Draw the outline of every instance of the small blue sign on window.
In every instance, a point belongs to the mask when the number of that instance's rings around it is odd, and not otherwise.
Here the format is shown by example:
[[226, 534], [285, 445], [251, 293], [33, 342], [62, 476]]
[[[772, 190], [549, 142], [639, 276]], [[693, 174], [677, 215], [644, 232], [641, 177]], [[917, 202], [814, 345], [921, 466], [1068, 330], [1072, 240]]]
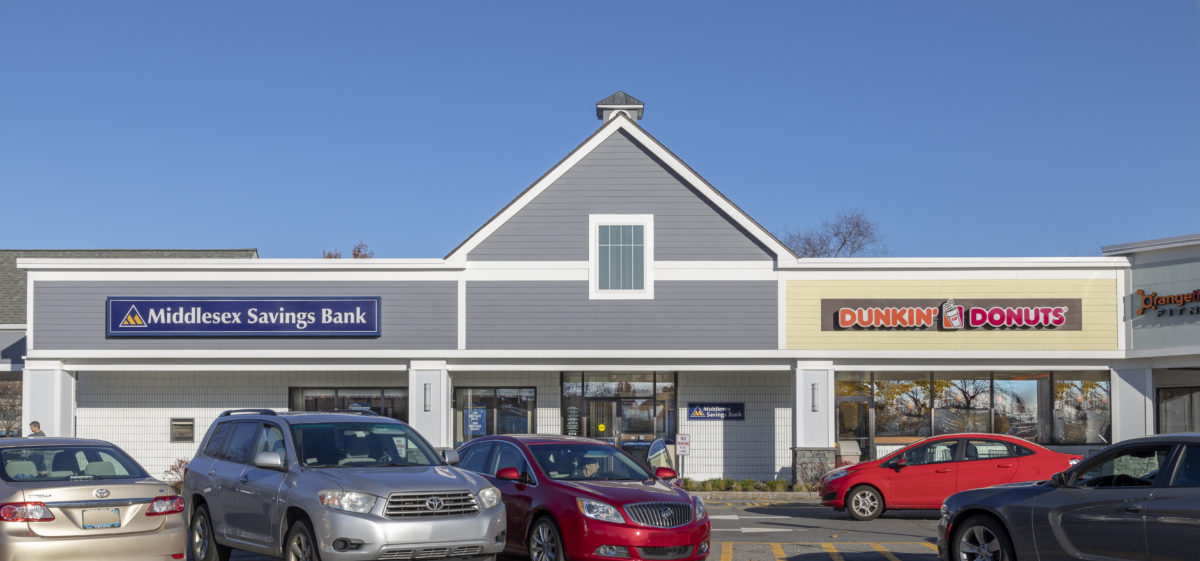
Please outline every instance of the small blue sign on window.
[[715, 420], [722, 420], [745, 421], [745, 403], [721, 403], [699, 402], [689, 402], [687, 409], [687, 420], [692, 421]]
[[467, 408], [464, 412], [466, 419], [466, 436], [470, 437], [477, 436], [481, 436], [486, 434], [486, 424], [487, 408]]
[[381, 297], [285, 298], [235, 297], [225, 298], [109, 297], [106, 303], [106, 336], [111, 337], [178, 337], [183, 336], [228, 337], [270, 336], [380, 337]]

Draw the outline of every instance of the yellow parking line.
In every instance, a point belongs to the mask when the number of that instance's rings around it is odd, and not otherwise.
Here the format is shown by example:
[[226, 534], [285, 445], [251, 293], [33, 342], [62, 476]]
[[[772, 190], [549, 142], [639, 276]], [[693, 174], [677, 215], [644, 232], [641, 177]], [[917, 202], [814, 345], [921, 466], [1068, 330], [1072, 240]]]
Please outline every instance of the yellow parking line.
[[830, 558], [834, 561], [843, 561], [843, 559], [833, 543], [827, 542], [822, 542], [821, 545], [825, 552], [829, 554]]
[[872, 542], [870, 546], [878, 552], [882, 554], [889, 561], [900, 561], [898, 558], [880, 544]]
[[770, 543], [770, 545], [776, 561], [786, 561], [787, 557], [779, 543]]
[[732, 557], [732, 542], [723, 542], [721, 550], [720, 561], [731, 561]]
[[937, 546], [928, 542], [918, 542], [936, 552], [938, 551], [938, 550]]

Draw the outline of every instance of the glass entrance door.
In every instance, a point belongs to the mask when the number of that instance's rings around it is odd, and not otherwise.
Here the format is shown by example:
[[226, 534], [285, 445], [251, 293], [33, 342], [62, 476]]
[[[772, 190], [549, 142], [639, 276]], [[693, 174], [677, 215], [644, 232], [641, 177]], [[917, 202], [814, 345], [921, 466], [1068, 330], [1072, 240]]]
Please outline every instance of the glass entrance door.
[[850, 462], [857, 463], [861, 459], [870, 455], [870, 417], [871, 411], [869, 399], [856, 397], [838, 397], [837, 402], [837, 417], [838, 463]]
[[585, 419], [586, 429], [585, 433], [586, 437], [612, 442], [618, 440], [620, 431], [617, 400], [589, 400], [587, 404], [587, 415]]

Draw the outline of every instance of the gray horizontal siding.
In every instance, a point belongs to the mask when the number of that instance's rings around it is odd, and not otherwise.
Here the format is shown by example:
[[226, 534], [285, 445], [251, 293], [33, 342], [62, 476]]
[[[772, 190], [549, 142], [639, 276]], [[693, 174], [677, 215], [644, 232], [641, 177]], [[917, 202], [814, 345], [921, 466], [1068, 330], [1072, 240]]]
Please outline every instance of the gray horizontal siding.
[[739, 226], [717, 209], [662, 163], [623, 133], [618, 132], [603, 142], [467, 255], [472, 260], [586, 260], [588, 256], [588, 214], [653, 214], [655, 222], [655, 259], [666, 261], [737, 260], [771, 260], [773, 256]]
[[654, 300], [589, 300], [587, 282], [467, 282], [467, 349], [566, 349], [589, 350], [627, 349], [660, 350], [701, 350], [778, 349], [777, 283], [764, 281], [656, 282]]
[[0, 371], [13, 370], [23, 370], [25, 350], [25, 331], [6, 331], [0, 331]]
[[[308, 350], [337, 349], [386, 350], [397, 349], [457, 349], [457, 283], [450, 282], [36, 282], [34, 289], [34, 344], [38, 350], [104, 349], [219, 349]], [[225, 296], [269, 297], [378, 296], [382, 298], [381, 333], [380, 338], [258, 337], [236, 338], [105, 338], [105, 301], [108, 296], [212, 297]]]

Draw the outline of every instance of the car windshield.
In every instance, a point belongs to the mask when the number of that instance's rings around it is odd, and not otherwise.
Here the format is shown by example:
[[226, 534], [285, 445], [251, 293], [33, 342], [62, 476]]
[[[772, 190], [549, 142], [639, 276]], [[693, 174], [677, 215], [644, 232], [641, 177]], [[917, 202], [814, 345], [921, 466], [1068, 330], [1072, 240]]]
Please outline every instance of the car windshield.
[[430, 445], [418, 434], [408, 426], [397, 423], [357, 422], [329, 422], [292, 425], [291, 429], [300, 462], [304, 467], [334, 468], [343, 467], [423, 466], [440, 465], [441, 461]]
[[64, 446], [34, 446], [7, 448], [0, 450], [0, 476], [7, 482], [99, 480], [149, 477], [139, 465], [122, 451], [112, 446], [68, 445]]
[[646, 480], [652, 477], [633, 459], [612, 447], [601, 444], [573, 444], [543, 444], [531, 445], [530, 449], [541, 470], [552, 479], [569, 481], [584, 480]]

